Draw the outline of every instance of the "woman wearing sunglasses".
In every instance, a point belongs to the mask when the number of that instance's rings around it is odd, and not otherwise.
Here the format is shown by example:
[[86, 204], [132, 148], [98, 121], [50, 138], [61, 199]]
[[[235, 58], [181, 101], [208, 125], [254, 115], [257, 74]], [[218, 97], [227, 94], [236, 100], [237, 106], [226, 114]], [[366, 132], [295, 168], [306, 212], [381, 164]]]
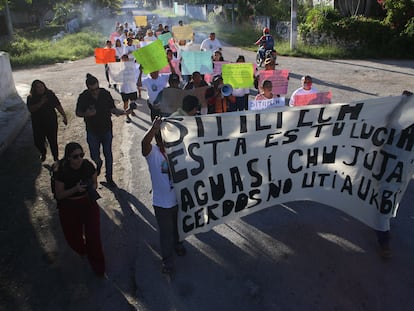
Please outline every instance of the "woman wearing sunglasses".
[[81, 145], [75, 142], [70, 142], [65, 147], [65, 154], [63, 159], [59, 161], [54, 174], [55, 190], [55, 195], [60, 221], [65, 238], [70, 247], [81, 256], [87, 256], [93, 270], [97, 276], [103, 277], [105, 273], [105, 261], [101, 243], [100, 232], [100, 208], [96, 201], [99, 196], [96, 191], [97, 183], [97, 175], [96, 170], [91, 161], [83, 158], [85, 154]]

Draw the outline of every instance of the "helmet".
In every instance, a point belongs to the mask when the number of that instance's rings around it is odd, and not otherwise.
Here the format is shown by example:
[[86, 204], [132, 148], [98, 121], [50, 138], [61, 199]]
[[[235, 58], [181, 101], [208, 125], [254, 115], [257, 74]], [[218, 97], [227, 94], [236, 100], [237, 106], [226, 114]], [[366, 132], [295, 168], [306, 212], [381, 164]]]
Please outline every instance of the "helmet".
[[265, 27], [263, 30], [264, 35], [265, 34], [269, 34], [270, 32], [269, 28]]

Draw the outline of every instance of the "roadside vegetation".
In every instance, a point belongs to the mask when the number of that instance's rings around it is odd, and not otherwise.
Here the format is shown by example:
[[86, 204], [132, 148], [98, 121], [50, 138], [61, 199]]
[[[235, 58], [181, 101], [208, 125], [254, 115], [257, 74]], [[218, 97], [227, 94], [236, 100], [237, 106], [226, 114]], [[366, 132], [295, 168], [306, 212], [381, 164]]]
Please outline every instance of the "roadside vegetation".
[[18, 29], [12, 41], [3, 44], [0, 49], [9, 53], [11, 64], [13, 68], [33, 66], [56, 63], [58, 62], [71, 61], [84, 58], [93, 55], [94, 48], [103, 46], [104, 35], [100, 33], [85, 29], [78, 33], [65, 35], [54, 39], [53, 36], [56, 36], [63, 28], [59, 26], [48, 26], [41, 30], [35, 29]]
[[[355, 14], [344, 16], [332, 8], [327, 6], [308, 7], [305, 2], [299, 1], [298, 12], [298, 28], [299, 36], [295, 50], [290, 50], [290, 42], [282, 39], [274, 33], [278, 55], [327, 59], [340, 58], [379, 58], [412, 59], [414, 54], [414, 7], [409, 0], [381, 0], [382, 7], [378, 7], [374, 17], [367, 17]], [[15, 33], [12, 40], [0, 42], [0, 50], [8, 52], [13, 68], [41, 65], [80, 59], [93, 55], [94, 48], [103, 46], [108, 33], [103, 33], [102, 27], [82, 27], [77, 33], [60, 36], [65, 22], [71, 14], [72, 6], [55, 5], [55, 18], [43, 28], [29, 26], [23, 29], [14, 29]], [[207, 22], [191, 21], [194, 31], [207, 33], [215, 31], [220, 39], [232, 45], [251, 51], [257, 51], [254, 43], [261, 35], [261, 28], [253, 26], [249, 21], [252, 13], [270, 15], [270, 24], [274, 26], [274, 20], [290, 20], [290, 8], [287, 0], [279, 1], [262, 1], [255, 6], [254, 10], [250, 7], [246, 7], [243, 1], [238, 1], [238, 10], [233, 16], [231, 10], [227, 9], [220, 13], [210, 13]], [[157, 10], [153, 12], [165, 16], [171, 16], [170, 12]], [[113, 15], [113, 20], [119, 19], [123, 20], [122, 16]], [[120, 0], [116, 0], [115, 4], [119, 6]], [[93, 19], [88, 25], [94, 25]], [[103, 18], [99, 15], [97, 19]]]

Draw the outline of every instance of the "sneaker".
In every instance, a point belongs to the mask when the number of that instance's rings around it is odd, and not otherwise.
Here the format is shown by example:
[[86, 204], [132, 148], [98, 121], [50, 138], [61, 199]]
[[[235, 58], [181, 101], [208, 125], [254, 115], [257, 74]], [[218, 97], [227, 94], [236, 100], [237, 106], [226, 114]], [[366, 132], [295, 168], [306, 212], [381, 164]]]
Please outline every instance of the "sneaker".
[[115, 182], [114, 182], [112, 178], [106, 178], [107, 186], [111, 188], [116, 188], [117, 186]]
[[131, 119], [129, 117], [127, 118], [126, 119], [126, 123], [131, 123]]

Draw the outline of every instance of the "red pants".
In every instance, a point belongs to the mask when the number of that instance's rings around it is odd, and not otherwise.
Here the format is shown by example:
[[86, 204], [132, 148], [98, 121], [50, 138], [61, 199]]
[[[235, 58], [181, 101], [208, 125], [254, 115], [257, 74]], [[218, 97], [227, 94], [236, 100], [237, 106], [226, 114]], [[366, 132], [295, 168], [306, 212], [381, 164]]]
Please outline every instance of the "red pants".
[[58, 202], [59, 215], [60, 221], [65, 238], [71, 248], [80, 255], [87, 255], [89, 261], [92, 268], [97, 275], [102, 276], [105, 271], [105, 262], [100, 235], [100, 208], [95, 201], [91, 202], [88, 197], [73, 200], [67, 199]]

